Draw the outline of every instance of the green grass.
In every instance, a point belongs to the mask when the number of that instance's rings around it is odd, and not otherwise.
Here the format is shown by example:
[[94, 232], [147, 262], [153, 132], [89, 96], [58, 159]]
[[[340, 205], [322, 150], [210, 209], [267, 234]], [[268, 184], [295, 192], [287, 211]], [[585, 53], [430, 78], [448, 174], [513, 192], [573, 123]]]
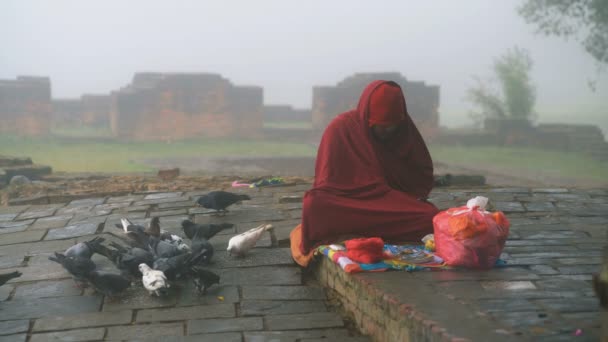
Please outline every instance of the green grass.
[[574, 179], [584, 179], [600, 181], [608, 181], [608, 162], [601, 162], [580, 154], [552, 151], [530, 148], [500, 147], [475, 147], [432, 145], [429, 148], [434, 161], [473, 169], [477, 166], [486, 166], [506, 174], [529, 173], [541, 173], [547, 176]]
[[52, 166], [55, 171], [80, 172], [140, 172], [153, 171], [153, 169], [136, 161], [148, 158], [160, 159], [165, 158], [183, 158], [235, 156], [310, 156], [316, 153], [314, 148], [306, 144], [271, 142], [248, 140], [237, 141], [233, 140], [208, 140], [202, 139], [178, 141], [170, 144], [159, 142], [140, 142], [128, 143], [115, 141], [105, 142], [84, 139], [68, 140], [56, 137], [46, 138], [28, 138], [4, 135], [0, 139], [0, 155], [15, 155], [31, 157], [35, 163], [43, 164]]
[[312, 127], [312, 122], [304, 121], [280, 121], [276, 122], [265, 122], [264, 125], [265, 128], [272, 128], [293, 129], [311, 129]]
[[51, 129], [51, 134], [55, 136], [68, 137], [80, 138], [91, 137], [111, 137], [112, 133], [109, 127], [95, 127], [75, 125], [62, 125], [60, 126], [53, 126]]

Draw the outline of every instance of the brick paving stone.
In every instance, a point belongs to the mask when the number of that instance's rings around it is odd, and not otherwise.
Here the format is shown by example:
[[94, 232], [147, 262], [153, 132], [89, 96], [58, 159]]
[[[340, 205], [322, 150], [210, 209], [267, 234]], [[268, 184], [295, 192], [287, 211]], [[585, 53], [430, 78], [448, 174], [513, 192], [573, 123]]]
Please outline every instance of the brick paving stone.
[[567, 266], [557, 267], [561, 275], [569, 275], [590, 274], [595, 273], [599, 271], [599, 267], [596, 265], [578, 265], [574, 266]]
[[53, 281], [40, 281], [17, 286], [14, 296], [15, 299], [21, 298], [25, 299], [30, 298], [58, 297], [71, 296], [79, 296], [82, 291], [74, 286], [74, 281], [70, 279], [71, 280]]
[[133, 204], [134, 206], [151, 205], [155, 205], [163, 203], [181, 202], [191, 200], [187, 197], [181, 196], [183, 197], [171, 197], [167, 198], [151, 199], [146, 200], [146, 199], [134, 202]]
[[297, 267], [293, 267], [258, 267], [235, 269], [236, 268], [222, 269], [219, 273], [221, 278], [222, 284], [232, 284], [236, 285], [240, 284], [255, 285], [300, 285], [302, 282], [301, 268]]
[[0, 336], [0, 342], [25, 342], [27, 339], [27, 334], [16, 334], [18, 335], [14, 335]]
[[499, 290], [507, 291], [511, 291], [532, 290], [537, 288], [531, 281], [481, 281], [481, 285], [484, 289]]
[[173, 308], [157, 309], [149, 309], [137, 311], [136, 322], [150, 322], [173, 321], [193, 319], [226, 318], [235, 317], [236, 314], [234, 304], [215, 304], [213, 305], [208, 305], [203, 307], [195, 306]]
[[576, 312], [599, 311], [600, 307], [598, 304], [598, 298], [572, 298], [570, 299], [540, 299], [536, 301], [540, 305], [549, 309], [562, 312]]
[[72, 329], [105, 326], [130, 324], [133, 315], [131, 310], [108, 313], [100, 312], [82, 313], [77, 315], [57, 316], [52, 316], [41, 318], [36, 320], [33, 327], [33, 331], [37, 332]]
[[599, 256], [588, 256], [590, 257], [568, 258], [561, 258], [555, 259], [555, 262], [562, 265], [598, 265], [602, 263], [602, 258]]
[[32, 335], [29, 341], [32, 342], [62, 341], [86, 341], [103, 340], [105, 333], [105, 328], [90, 328], [88, 329], [70, 330], [66, 331], [47, 333], [40, 333]]
[[119, 202], [115, 203], [112, 203], [100, 204], [93, 207], [92, 211], [111, 211], [115, 209], [124, 208], [129, 206], [129, 202]]
[[285, 265], [290, 266], [295, 264], [291, 256], [290, 248], [254, 248], [244, 257], [229, 256], [225, 250], [215, 251], [213, 263], [211, 265], [212, 268], [237, 268], [246, 267], [269, 266], [278, 266]]
[[144, 212], [150, 209], [151, 205], [141, 205], [137, 206], [133, 206], [122, 208], [112, 210], [114, 214], [119, 214], [135, 212]]
[[90, 214], [93, 207], [92, 205], [81, 205], [79, 206], [69, 206], [58, 209], [57, 213], [55, 214], [60, 215], [65, 215], [69, 214], [76, 215], [83, 215]]
[[11, 310], [0, 310], [0, 321], [7, 320], [26, 319], [43, 317], [57, 315], [69, 315], [73, 314], [97, 311], [101, 303], [101, 297], [79, 296], [72, 296], [68, 297], [43, 298], [35, 299], [16, 299], [10, 301]]
[[27, 332], [29, 328], [29, 320], [15, 320], [13, 321], [6, 321], [0, 322], [0, 335], [11, 335], [24, 332]]
[[580, 231], [573, 231], [565, 230], [563, 231], [521, 231], [520, 234], [526, 239], [556, 239], [565, 238], [569, 239], [574, 238], [587, 238], [588, 234], [584, 232]]
[[184, 326], [183, 328], [183, 323], [166, 323], [162, 324], [146, 324], [123, 326], [107, 327], [107, 333], [106, 340], [138, 340], [147, 341], [151, 339], [166, 336], [183, 336]]
[[2, 234], [0, 241], [0, 245], [6, 245], [17, 244], [21, 243], [28, 242], [40, 241], [47, 231], [41, 230], [36, 230], [34, 231], [28, 231], [18, 232], [12, 233]]
[[30, 229], [47, 229], [65, 227], [68, 223], [73, 217], [73, 215], [64, 215], [60, 216], [54, 216], [43, 218], [36, 219], [36, 220], [30, 227]]
[[[20, 232], [24, 231], [28, 228], [28, 224], [23, 224], [19, 225], [19, 224], [12, 225], [9, 227], [2, 227], [3, 224], [6, 224], [6, 222], [0, 222], [0, 234], [4, 234]], [[12, 223], [17, 223], [15, 222], [8, 222], [9, 224]], [[20, 222], [22, 221], [18, 221], [16, 222]]]
[[226, 222], [235, 223], [250, 222], [252, 223], [266, 221], [264, 222], [274, 221], [278, 221], [286, 219], [286, 216], [278, 210], [266, 209], [260, 209], [258, 210], [237, 210], [229, 211], [225, 216], [211, 215], [205, 215], [197, 214], [195, 217], [195, 222], [200, 223], [222, 223]]
[[99, 225], [92, 223], [83, 223], [69, 226], [62, 228], [50, 229], [44, 240], [63, 239], [93, 234], [98, 230]]
[[151, 212], [149, 216], [152, 217], [174, 216], [177, 215], [185, 215], [187, 214], [187, 210], [185, 208], [183, 209], [165, 210], [161, 211], [157, 211]]
[[342, 339], [351, 337], [346, 329], [313, 329], [309, 330], [301, 330], [279, 331], [268, 331], [244, 332], [245, 342], [268, 341], [284, 341], [295, 342], [307, 338], [323, 338], [327, 341], [342, 341]]
[[[60, 240], [44, 241], [24, 243], [15, 245], [0, 246], [0, 255], [11, 255], [26, 254], [33, 255], [58, 251], [64, 250], [68, 248], [73, 245], [75, 240], [71, 239], [64, 240]], [[45, 233], [42, 231], [32, 231], [32, 233]]]
[[242, 331], [252, 331], [264, 329], [262, 317], [248, 317], [246, 318], [236, 318], [216, 319], [194, 320], [187, 321], [188, 331], [188, 335], [211, 333]]
[[568, 189], [564, 188], [533, 188], [532, 191], [534, 193], [545, 193], [549, 194], [564, 193], [568, 193], [569, 191]]
[[194, 207], [194, 203], [191, 199], [187, 201], [172, 202], [162, 203], [158, 204], [157, 207], [159, 210], [163, 210], [179, 208], [183, 208], [187, 210], [188, 209]]
[[9, 284], [6, 284], [1, 287], [0, 288], [0, 302], [2, 301], [6, 301], [10, 296], [13, 290], [14, 290], [14, 286], [13, 286]]
[[10, 214], [8, 213], [14, 214], [18, 214], [24, 211], [30, 207], [30, 205], [18, 205], [16, 206], [6, 206], [0, 207], [0, 214]]
[[539, 279], [539, 276], [523, 268], [515, 267], [509, 267], [501, 269], [493, 269], [485, 271], [454, 271], [430, 272], [420, 272], [412, 274], [413, 277], [423, 279], [430, 279], [434, 281], [477, 280], [506, 280], [510, 281], [527, 280], [534, 280]]
[[540, 307], [534, 302], [530, 300], [522, 299], [483, 299], [478, 301], [478, 304], [481, 309], [486, 312], [514, 311], [522, 312], [527, 311], [542, 311], [541, 307]]
[[207, 290], [207, 294], [199, 295], [192, 281], [188, 281], [182, 284], [177, 301], [177, 306], [211, 305], [226, 303], [239, 303], [239, 292], [237, 286], [230, 286], [225, 284], [223, 278], [220, 278], [221, 285], [215, 284]]
[[106, 197], [98, 197], [96, 198], [89, 198], [74, 200], [69, 203], [69, 206], [73, 207], [82, 206], [93, 206], [105, 203]]
[[235, 331], [231, 333], [224, 333], [204, 334], [189, 336], [179, 340], [181, 342], [191, 341], [194, 342], [242, 342], [242, 335], [240, 332], [236, 333]]
[[326, 297], [322, 288], [303, 286], [249, 286], [247, 285], [242, 287], [242, 295], [244, 300], [324, 300]]
[[542, 212], [549, 211], [555, 211], [557, 208], [550, 202], [531, 202], [529, 203], [524, 203], [525, 209], [528, 211]]
[[18, 213], [7, 213], [5, 214], [0, 214], [0, 221], [10, 221], [17, 217], [18, 215]]
[[522, 204], [519, 202], [500, 202], [498, 201], [494, 203], [496, 210], [502, 211], [506, 213], [519, 212], [524, 212], [526, 211]]
[[139, 286], [132, 286], [126, 290], [118, 297], [113, 299], [105, 298], [103, 308], [103, 312], [109, 312], [122, 311], [132, 309], [137, 309], [158, 308], [172, 306], [176, 304], [176, 295], [165, 296], [163, 297], [150, 296], [147, 291], [146, 291]]
[[164, 199], [181, 197], [182, 196], [182, 192], [167, 192], [165, 193], [158, 193], [146, 195], [144, 196], [144, 200]]
[[54, 207], [48, 208], [39, 208], [33, 207], [22, 213], [14, 220], [23, 220], [37, 218], [52, 216], [57, 210], [58, 209]]
[[126, 202], [130, 203], [135, 201], [142, 200], [144, 196], [142, 195], [128, 195], [124, 196], [121, 196], [111, 197], [106, 200], [106, 203], [117, 203]]
[[2, 255], [0, 258], [0, 269], [10, 268], [14, 268], [19, 266], [23, 264], [24, 259], [24, 255]]
[[537, 274], [542, 275], [552, 275], [560, 273], [554, 268], [550, 266], [546, 265], [534, 265], [530, 267], [530, 270]]
[[267, 300], [263, 301], [259, 300], [252, 300], [250, 301], [246, 300], [240, 303], [241, 315], [246, 316], [274, 315], [295, 314], [299, 314], [317, 312], [327, 312], [326, 304], [322, 301], [274, 301]]
[[313, 329], [318, 328], [326, 328], [343, 327], [344, 323], [342, 319], [338, 314], [331, 312], [317, 312], [317, 313], [282, 315], [274, 315], [265, 317], [266, 326], [271, 330], [277, 330], [279, 329], [286, 330]]

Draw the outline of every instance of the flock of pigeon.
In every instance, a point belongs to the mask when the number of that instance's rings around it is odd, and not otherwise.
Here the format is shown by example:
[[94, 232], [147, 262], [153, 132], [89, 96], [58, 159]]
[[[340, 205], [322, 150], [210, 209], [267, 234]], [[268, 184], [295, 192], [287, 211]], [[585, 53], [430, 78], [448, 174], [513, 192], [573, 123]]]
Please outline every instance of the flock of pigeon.
[[[153, 217], [147, 227], [135, 224], [124, 218], [115, 226], [121, 230], [129, 248], [114, 242], [104, 245], [105, 238], [99, 237], [71, 246], [63, 253], [56, 252], [49, 259], [62, 265], [72, 276], [78, 287], [84, 287], [90, 285], [97, 291], [111, 298], [130, 287], [133, 279], [141, 279], [142, 286], [152, 295], [161, 296], [167, 294], [172, 281], [188, 277], [192, 279], [199, 293], [205, 294], [208, 287], [219, 283], [220, 277], [205, 267], [211, 263], [215, 247], [208, 241], [220, 231], [233, 227], [231, 223], [213, 224], [196, 224], [189, 220], [181, 221], [182, 229], [190, 244], [185, 243], [183, 237], [161, 230], [158, 217]], [[227, 250], [230, 255], [243, 256], [254, 247], [265, 231], [272, 229], [272, 225], [264, 224], [232, 237], [229, 241]], [[221, 191], [213, 191], [197, 199], [196, 203], [200, 206], [225, 214], [228, 206], [243, 200], [249, 200], [250, 196]], [[121, 273], [98, 270], [91, 258], [95, 254], [99, 254], [109, 259]], [[8, 274], [0, 274], [0, 285], [22, 274], [16, 271]]]

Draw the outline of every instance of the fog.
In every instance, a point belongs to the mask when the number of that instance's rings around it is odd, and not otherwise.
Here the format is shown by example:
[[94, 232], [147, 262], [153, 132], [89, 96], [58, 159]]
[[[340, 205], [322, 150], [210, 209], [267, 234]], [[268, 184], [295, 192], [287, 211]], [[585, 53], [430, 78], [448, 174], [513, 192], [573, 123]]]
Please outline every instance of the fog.
[[[388, 1], [372, 3], [368, 1], [205, 1], [57, 1], [4, 0], [0, 6], [0, 78], [14, 78], [17, 74], [51, 76], [53, 98], [77, 97], [84, 93], [106, 93], [128, 83], [136, 71], [212, 72], [221, 74], [237, 84], [259, 85], [264, 87], [264, 99], [266, 104], [288, 104], [306, 108], [311, 106], [311, 88], [315, 85], [332, 85], [355, 72], [378, 71], [398, 71], [411, 80], [420, 80], [441, 86], [441, 125], [459, 126], [468, 124], [467, 112], [470, 107], [464, 98], [473, 76], [489, 76], [494, 58], [516, 45], [529, 50], [534, 62], [532, 77], [538, 92], [537, 110], [540, 121], [581, 121], [597, 124], [607, 131], [608, 72], [598, 75], [593, 59], [575, 42], [535, 34], [533, 26], [526, 24], [515, 10], [521, 1], [512, 0], [498, 1], [475, 0], [461, 1]], [[587, 84], [589, 80], [598, 80], [597, 89], [594, 93]]]

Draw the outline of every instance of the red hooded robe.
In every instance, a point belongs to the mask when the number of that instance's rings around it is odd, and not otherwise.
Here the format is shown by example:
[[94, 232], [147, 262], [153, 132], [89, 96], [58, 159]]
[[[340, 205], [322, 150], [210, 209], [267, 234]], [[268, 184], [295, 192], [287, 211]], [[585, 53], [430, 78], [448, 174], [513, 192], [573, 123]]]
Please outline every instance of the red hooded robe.
[[433, 167], [431, 157], [417, 128], [407, 113], [403, 92], [389, 92], [387, 96], [399, 96], [405, 113], [398, 136], [387, 144], [378, 143], [372, 136], [369, 123], [371, 96], [379, 87], [392, 86], [400, 87], [395, 83], [386, 81], [374, 81], [365, 88], [356, 110], [343, 113], [334, 118], [324, 132], [317, 154], [313, 188], [306, 193], [303, 202], [300, 251], [307, 255], [311, 249], [322, 243], [330, 242], [343, 235], [356, 235], [403, 241], [418, 241], [424, 235], [433, 232], [432, 219], [438, 211], [434, 205], [420, 199], [428, 196], [433, 184]]

